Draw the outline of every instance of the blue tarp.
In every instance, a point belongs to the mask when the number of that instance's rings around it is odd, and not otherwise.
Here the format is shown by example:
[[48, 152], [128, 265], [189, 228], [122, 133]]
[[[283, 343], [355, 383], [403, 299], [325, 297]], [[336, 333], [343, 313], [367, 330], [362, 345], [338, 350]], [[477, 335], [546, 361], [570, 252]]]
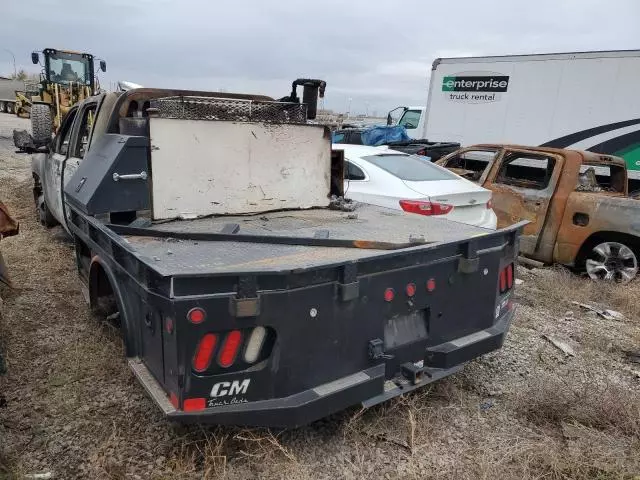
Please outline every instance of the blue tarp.
[[[412, 139], [407, 134], [404, 126], [375, 126], [361, 130], [361, 141], [363, 145], [374, 146], [384, 145], [390, 142], [401, 141], [407, 141]], [[347, 143], [350, 137], [353, 142], [353, 135], [348, 136], [343, 132], [334, 132], [332, 136], [333, 143], [344, 143], [347, 136]]]
[[363, 144], [371, 146], [378, 146], [386, 144], [390, 142], [405, 141], [411, 140], [403, 126], [376, 126], [363, 131], [361, 135]]

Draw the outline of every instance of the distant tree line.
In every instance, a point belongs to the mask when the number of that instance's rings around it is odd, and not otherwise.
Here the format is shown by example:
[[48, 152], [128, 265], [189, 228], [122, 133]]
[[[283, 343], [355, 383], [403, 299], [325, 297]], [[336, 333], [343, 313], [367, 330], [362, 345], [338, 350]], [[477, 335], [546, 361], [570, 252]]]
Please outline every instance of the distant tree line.
[[21, 81], [32, 82], [38, 82], [40, 78], [39, 74], [29, 73], [24, 70], [25, 69], [20, 69], [16, 74], [12, 74], [10, 78]]

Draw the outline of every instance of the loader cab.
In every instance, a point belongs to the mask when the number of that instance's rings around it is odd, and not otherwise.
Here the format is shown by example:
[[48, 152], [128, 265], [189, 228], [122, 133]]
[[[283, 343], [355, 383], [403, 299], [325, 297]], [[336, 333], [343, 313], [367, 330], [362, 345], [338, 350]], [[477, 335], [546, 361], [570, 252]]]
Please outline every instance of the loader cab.
[[[42, 78], [44, 84], [56, 84], [64, 86], [76, 85], [89, 88], [91, 96], [96, 93], [96, 88], [94, 64], [94, 58], [91, 54], [45, 48], [42, 52], [43, 67], [44, 67]], [[38, 52], [32, 52], [32, 62], [39, 65], [41, 60]], [[99, 61], [100, 70], [106, 71], [106, 64], [103, 59]]]

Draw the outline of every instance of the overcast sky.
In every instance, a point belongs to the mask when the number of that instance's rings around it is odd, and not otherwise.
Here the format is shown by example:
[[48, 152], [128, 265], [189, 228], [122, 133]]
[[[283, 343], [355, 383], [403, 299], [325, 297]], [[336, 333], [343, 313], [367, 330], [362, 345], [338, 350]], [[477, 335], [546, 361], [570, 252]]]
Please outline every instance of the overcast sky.
[[538, 0], [534, 1], [462, 0], [439, 2], [424, 0], [391, 1], [369, 0], [302, 2], [255, 0], [216, 1], [212, 0], [64, 0], [0, 0], [0, 75], [13, 72], [12, 57], [4, 48], [15, 54], [17, 66], [35, 74], [38, 70], [30, 61], [29, 52], [47, 47], [86, 51], [107, 61], [108, 71], [100, 76], [103, 87], [122, 79], [150, 86], [259, 93], [279, 97], [288, 93], [291, 80], [298, 77], [320, 78], [327, 81], [325, 107], [344, 112], [351, 102], [351, 112], [383, 113], [397, 105], [426, 103], [430, 65], [436, 57], [640, 48], [640, 0]]

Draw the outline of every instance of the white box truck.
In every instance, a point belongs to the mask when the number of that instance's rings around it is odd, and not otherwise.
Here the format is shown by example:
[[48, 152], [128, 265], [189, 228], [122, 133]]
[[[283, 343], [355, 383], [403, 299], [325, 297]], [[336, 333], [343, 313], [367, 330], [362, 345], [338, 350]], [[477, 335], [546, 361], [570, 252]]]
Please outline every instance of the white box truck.
[[626, 160], [631, 176], [640, 179], [640, 50], [454, 58], [438, 58], [433, 62], [428, 98], [426, 107], [407, 107], [398, 123], [404, 125], [412, 138], [428, 139], [432, 141], [454, 141], [466, 145], [481, 143], [512, 143], [525, 145], [580, 149], [620, 156]]

